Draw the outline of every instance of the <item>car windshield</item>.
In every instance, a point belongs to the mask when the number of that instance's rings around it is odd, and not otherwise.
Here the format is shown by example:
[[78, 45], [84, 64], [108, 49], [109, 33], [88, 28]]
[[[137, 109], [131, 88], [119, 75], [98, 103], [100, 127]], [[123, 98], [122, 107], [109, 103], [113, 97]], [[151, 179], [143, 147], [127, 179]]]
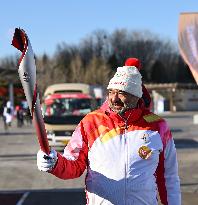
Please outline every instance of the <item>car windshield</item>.
[[57, 116], [62, 117], [70, 115], [85, 115], [91, 111], [91, 100], [89, 99], [80, 99], [66, 98], [63, 98], [59, 99], [54, 99], [43, 104], [43, 108], [44, 116]]

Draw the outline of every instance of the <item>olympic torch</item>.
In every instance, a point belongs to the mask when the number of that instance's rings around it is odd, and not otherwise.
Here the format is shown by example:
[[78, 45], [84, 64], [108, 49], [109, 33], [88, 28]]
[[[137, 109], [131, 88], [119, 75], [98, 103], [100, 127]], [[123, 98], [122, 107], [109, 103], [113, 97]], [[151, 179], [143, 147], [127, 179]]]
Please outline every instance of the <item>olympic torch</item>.
[[19, 66], [18, 72], [19, 74], [20, 80], [22, 84], [26, 98], [30, 111], [36, 131], [41, 150], [45, 152], [47, 154], [49, 154], [50, 150], [46, 132], [43, 118], [41, 108], [39, 96], [37, 89], [36, 76], [36, 68], [34, 54], [29, 40], [27, 35], [26, 35], [25, 31], [19, 28], [16, 28], [15, 31], [12, 42], [12, 45], [16, 48], [22, 52], [22, 54], [19, 60], [18, 66]]

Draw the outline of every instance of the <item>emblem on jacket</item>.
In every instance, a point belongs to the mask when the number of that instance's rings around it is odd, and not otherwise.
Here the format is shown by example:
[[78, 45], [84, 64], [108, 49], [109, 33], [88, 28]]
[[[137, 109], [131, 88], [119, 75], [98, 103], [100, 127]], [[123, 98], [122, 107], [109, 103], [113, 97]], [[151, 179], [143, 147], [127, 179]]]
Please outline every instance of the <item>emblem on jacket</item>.
[[150, 148], [146, 146], [141, 146], [138, 151], [139, 156], [143, 159], [147, 159], [151, 156], [152, 152]]
[[141, 137], [142, 141], [143, 139], [145, 143], [147, 143], [149, 139], [149, 135], [147, 133], [143, 133], [145, 134]]

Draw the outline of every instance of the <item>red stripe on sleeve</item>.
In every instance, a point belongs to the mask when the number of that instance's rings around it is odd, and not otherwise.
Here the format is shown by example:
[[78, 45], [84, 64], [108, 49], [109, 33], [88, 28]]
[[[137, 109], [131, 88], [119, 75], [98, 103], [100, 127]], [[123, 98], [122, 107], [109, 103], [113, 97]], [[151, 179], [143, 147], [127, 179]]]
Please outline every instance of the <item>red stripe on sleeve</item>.
[[158, 188], [158, 190], [161, 202], [164, 205], [168, 205], [167, 193], [165, 181], [165, 176], [164, 178], [165, 174], [164, 161], [164, 150], [161, 154], [160, 152], [159, 161], [159, 162], [156, 172], [156, 180]]

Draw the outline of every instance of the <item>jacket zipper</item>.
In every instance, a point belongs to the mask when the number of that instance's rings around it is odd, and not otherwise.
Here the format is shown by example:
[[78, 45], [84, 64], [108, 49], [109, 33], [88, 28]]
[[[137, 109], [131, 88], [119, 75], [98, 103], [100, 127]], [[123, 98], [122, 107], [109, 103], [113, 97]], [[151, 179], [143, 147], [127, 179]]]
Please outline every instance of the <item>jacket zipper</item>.
[[125, 148], [124, 151], [125, 149], [125, 205], [126, 205], [127, 201], [126, 202], [127, 197], [126, 199], [127, 195], [126, 197], [127, 193], [126, 195], [127, 189], [127, 171], [128, 165], [127, 167], [128, 159], [128, 155], [127, 151], [128, 153], [127, 138], [127, 120], [125, 120], [125, 130], [124, 134], [125, 146], [124, 144]]
[[128, 123], [127, 124], [129, 117], [130, 119], [131, 114], [131, 112], [128, 117], [126, 118], [128, 119], [123, 118], [120, 114], [120, 117], [124, 120], [125, 124], [124, 127], [125, 125], [124, 132], [124, 144], [125, 160], [125, 177], [124, 181], [125, 185], [124, 189], [125, 201], [124, 199], [125, 203], [124, 204], [126, 205], [127, 203], [127, 199], [126, 201], [127, 197], [126, 199], [127, 196], [126, 191], [127, 193], [126, 189], [127, 191], [127, 178], [128, 162], [128, 150], [127, 137]]

